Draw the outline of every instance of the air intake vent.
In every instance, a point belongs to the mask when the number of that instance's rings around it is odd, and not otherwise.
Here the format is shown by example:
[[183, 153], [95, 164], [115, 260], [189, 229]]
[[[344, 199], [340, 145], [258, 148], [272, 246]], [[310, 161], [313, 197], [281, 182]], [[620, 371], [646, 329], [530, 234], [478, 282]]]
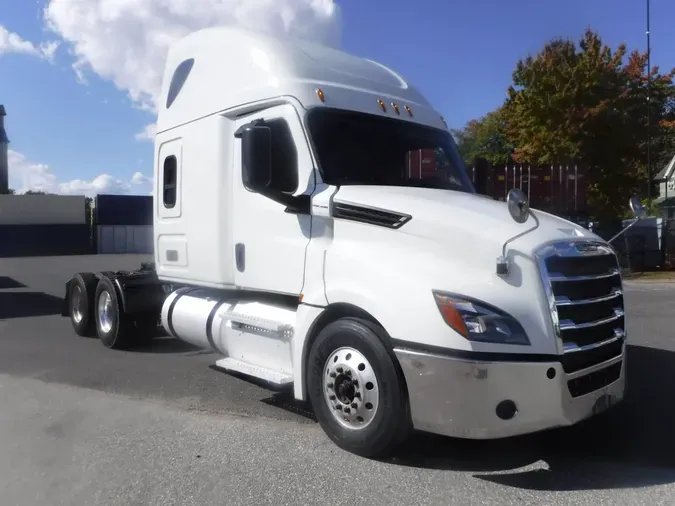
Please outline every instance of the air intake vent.
[[354, 221], [384, 227], [398, 229], [413, 218], [412, 216], [395, 212], [356, 205], [337, 202], [333, 203], [333, 218]]

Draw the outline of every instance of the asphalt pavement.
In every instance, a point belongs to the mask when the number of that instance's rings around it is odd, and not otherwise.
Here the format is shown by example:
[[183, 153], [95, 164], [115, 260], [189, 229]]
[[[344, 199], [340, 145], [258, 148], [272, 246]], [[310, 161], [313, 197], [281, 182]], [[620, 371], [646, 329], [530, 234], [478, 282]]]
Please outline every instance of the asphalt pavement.
[[59, 316], [65, 281], [74, 271], [132, 269], [148, 258], [134, 255], [102, 255], [98, 256], [0, 259], [0, 503], [7, 506], [96, 505], [311, 504], [478, 505], [675, 504], [675, 324], [675, 284], [629, 284], [626, 291], [629, 319], [628, 393], [626, 402], [610, 414], [574, 427], [500, 441], [462, 441], [417, 433], [398, 458], [382, 462], [363, 459], [341, 451], [327, 439], [305, 406], [297, 405], [287, 393], [274, 393], [211, 368], [217, 356], [165, 337], [133, 352], [108, 350], [96, 340], [76, 337], [67, 319]]

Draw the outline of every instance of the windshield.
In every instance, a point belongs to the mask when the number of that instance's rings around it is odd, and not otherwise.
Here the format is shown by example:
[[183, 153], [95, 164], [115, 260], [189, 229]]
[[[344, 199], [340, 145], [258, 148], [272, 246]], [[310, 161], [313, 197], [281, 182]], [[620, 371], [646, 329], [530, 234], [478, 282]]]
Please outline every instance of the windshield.
[[318, 108], [308, 114], [307, 123], [324, 182], [334, 185], [372, 185], [434, 188], [476, 193], [450, 133], [444, 130], [424, 126], [405, 121], [341, 110]]

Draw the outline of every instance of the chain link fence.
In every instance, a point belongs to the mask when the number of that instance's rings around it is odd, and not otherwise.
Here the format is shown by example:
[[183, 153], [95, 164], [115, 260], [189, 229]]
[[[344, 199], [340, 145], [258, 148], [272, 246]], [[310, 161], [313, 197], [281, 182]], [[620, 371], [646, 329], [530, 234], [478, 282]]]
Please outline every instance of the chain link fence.
[[672, 218], [664, 220], [663, 233], [663, 270], [675, 270], [675, 218]]

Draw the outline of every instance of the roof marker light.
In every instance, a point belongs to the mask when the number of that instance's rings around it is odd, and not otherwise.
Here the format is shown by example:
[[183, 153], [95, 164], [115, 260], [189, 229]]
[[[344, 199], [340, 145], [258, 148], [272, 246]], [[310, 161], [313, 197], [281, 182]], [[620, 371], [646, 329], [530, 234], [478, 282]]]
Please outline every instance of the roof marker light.
[[411, 108], [407, 105], [405, 105], [405, 108], [408, 113], [410, 117], [413, 117], [413, 114]]
[[401, 115], [400, 114], [399, 106], [396, 103], [392, 102], [391, 105], [395, 111], [397, 115]]
[[381, 99], [378, 99], [378, 104], [383, 112], [386, 112], [386, 107], [384, 103]]
[[322, 103], [325, 102], [325, 97], [324, 93], [321, 89], [317, 89], [316, 92], [317, 96]]

